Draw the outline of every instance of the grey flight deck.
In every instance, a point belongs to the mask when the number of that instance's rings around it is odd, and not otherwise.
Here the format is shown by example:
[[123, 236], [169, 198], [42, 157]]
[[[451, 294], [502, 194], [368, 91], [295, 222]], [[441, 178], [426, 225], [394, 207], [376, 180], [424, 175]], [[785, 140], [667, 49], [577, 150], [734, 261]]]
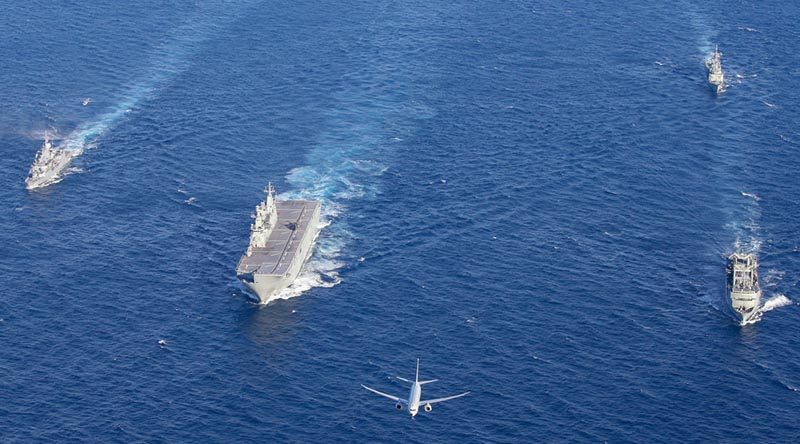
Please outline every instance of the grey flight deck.
[[315, 212], [315, 207], [319, 206], [319, 201], [276, 201], [277, 222], [270, 235], [265, 247], [253, 248], [252, 256], [243, 255], [237, 267], [237, 274], [255, 273], [261, 275], [282, 275], [287, 273], [301, 242]]

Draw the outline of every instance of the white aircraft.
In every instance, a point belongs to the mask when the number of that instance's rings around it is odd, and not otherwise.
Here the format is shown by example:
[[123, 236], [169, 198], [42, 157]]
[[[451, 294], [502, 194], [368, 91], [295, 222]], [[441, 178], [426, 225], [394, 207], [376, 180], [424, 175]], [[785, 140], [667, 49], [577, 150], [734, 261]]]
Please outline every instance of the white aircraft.
[[392, 400], [396, 402], [395, 406], [398, 411], [402, 411], [405, 405], [408, 409], [409, 413], [413, 417], [417, 415], [420, 405], [424, 405], [424, 410], [429, 413], [432, 409], [432, 404], [438, 403], [465, 396], [471, 392], [465, 392], [457, 395], [427, 400], [421, 400], [422, 385], [438, 381], [437, 379], [424, 381], [419, 381], [419, 359], [417, 359], [416, 376], [414, 382], [398, 376], [397, 379], [412, 384], [408, 399], [407, 400], [373, 389], [362, 384], [362, 387], [374, 393]]

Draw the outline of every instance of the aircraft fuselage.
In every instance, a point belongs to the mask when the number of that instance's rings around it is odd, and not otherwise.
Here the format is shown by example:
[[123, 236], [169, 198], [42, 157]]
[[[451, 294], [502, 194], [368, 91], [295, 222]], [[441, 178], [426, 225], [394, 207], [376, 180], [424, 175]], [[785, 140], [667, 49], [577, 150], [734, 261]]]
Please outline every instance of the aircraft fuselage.
[[409, 412], [412, 417], [416, 416], [419, 410], [419, 405], [421, 397], [421, 384], [417, 381], [413, 383], [410, 391], [408, 403], [408, 408]]

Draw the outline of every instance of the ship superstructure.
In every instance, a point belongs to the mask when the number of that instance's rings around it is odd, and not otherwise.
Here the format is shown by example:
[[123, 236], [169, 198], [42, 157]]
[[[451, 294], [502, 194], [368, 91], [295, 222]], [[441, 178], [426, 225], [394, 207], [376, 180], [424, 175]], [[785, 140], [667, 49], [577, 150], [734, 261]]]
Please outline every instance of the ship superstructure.
[[721, 58], [722, 54], [719, 50], [717, 45], [707, 60], [705, 60], [705, 65], [708, 70], [708, 82], [715, 90], [717, 94], [722, 93], [725, 89], [724, 74], [723, 72]]
[[758, 275], [758, 261], [754, 254], [743, 253], [737, 252], [728, 257], [727, 282], [726, 289], [732, 310], [741, 326], [756, 321], [760, 318], [761, 292]]
[[30, 190], [47, 186], [52, 184], [60, 180], [62, 171], [67, 168], [73, 158], [80, 154], [80, 150], [69, 149], [54, 147], [47, 133], [42, 147], [37, 154], [31, 167], [28, 176], [25, 181], [26, 188]]
[[320, 215], [320, 201], [292, 200], [279, 201], [275, 199], [275, 191], [270, 183], [265, 190], [266, 197], [256, 208], [251, 226], [250, 241], [245, 254], [241, 258], [236, 268], [237, 276], [256, 294], [261, 304], [266, 304], [295, 280], [311, 251], [313, 242], [317, 234]]

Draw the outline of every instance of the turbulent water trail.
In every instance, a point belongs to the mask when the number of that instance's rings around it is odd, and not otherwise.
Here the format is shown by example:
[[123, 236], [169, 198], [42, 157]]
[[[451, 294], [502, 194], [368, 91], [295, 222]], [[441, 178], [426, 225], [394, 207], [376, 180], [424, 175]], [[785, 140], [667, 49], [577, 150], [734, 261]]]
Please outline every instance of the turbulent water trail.
[[[708, 146], [715, 152], [714, 169], [719, 179], [720, 202], [725, 221], [723, 229], [724, 237], [720, 253], [726, 257], [735, 252], [751, 253], [761, 257], [764, 235], [761, 223], [762, 215], [761, 198], [752, 187], [751, 170], [742, 167], [749, 164], [751, 153], [729, 149], [737, 144], [728, 142], [734, 138], [730, 134], [720, 133], [713, 139], [719, 141]], [[696, 5], [689, 2], [683, 2], [684, 13], [697, 35], [697, 50], [700, 58], [705, 58], [719, 42], [717, 26], [710, 18], [710, 14], [705, 13]], [[774, 309], [792, 303], [784, 295], [778, 294], [763, 303], [760, 312], [765, 313]], [[764, 293], [775, 288], [777, 277], [765, 270], [762, 263], [761, 278], [761, 286]], [[730, 302], [726, 294], [720, 306], [728, 306]], [[725, 128], [725, 126], [715, 125], [714, 128]], [[761, 321], [760, 315], [753, 322]]]
[[357, 202], [374, 198], [380, 189], [379, 178], [390, 168], [384, 161], [387, 151], [403, 140], [387, 126], [406, 135], [413, 130], [415, 119], [430, 118], [432, 110], [417, 101], [409, 101], [402, 92], [386, 90], [376, 94], [370, 87], [381, 82], [377, 79], [369, 79], [363, 89], [356, 85], [338, 96], [340, 105], [326, 114], [327, 129], [320, 134], [317, 142], [306, 155], [306, 165], [291, 170], [287, 175], [287, 182], [294, 188], [280, 197], [287, 199], [312, 199], [322, 201], [321, 228], [312, 256], [295, 282], [277, 297], [284, 298], [297, 296], [313, 287], [332, 287], [340, 282], [339, 271], [357, 259], [346, 254], [345, 248], [354, 238], [347, 221], [349, 208]]
[[148, 67], [140, 77], [120, 93], [118, 102], [108, 110], [89, 120], [80, 124], [65, 136], [60, 137], [56, 127], [55, 138], [61, 140], [59, 147], [68, 150], [77, 151], [79, 156], [87, 148], [93, 147], [99, 139], [121, 121], [123, 117], [142, 102], [157, 95], [158, 91], [171, 83], [176, 77], [190, 66], [192, 56], [198, 52], [203, 43], [211, 39], [235, 19], [246, 5], [242, 3], [237, 3], [238, 8], [230, 8], [227, 2], [203, 5], [202, 9], [187, 19], [168, 36], [165, 43], [153, 49], [149, 58]]
[[741, 197], [732, 199], [729, 214], [729, 222], [726, 227], [731, 230], [735, 236], [735, 240], [733, 246], [733, 251], [735, 251], [758, 254], [761, 247], [761, 242], [759, 233], [760, 229], [759, 221], [761, 214], [760, 207], [758, 201], [761, 199], [752, 198], [755, 194], [744, 191], [740, 191]]
[[[745, 191], [740, 191], [740, 196], [732, 200], [732, 205], [729, 205], [729, 218], [730, 222], [726, 225], [726, 229], [730, 230], [735, 237], [732, 247], [724, 253], [727, 255], [733, 252], [744, 252], [761, 256], [762, 239], [761, 228], [759, 221], [761, 217], [760, 199], [757, 194]], [[762, 293], [767, 293], [772, 287], [773, 291], [778, 282], [782, 279], [783, 273], [777, 270], [765, 269], [762, 263], [760, 275], [760, 282]], [[777, 294], [763, 302], [759, 310], [761, 314], [792, 304], [791, 300], [782, 294]], [[763, 319], [760, 315], [751, 322], [755, 323]], [[723, 303], [730, 304], [727, 298]]]
[[765, 302], [761, 308], [761, 312], [767, 312], [780, 307], [791, 305], [792, 302], [789, 298], [782, 294], [779, 294], [772, 297]]
[[698, 35], [697, 42], [697, 49], [704, 56], [711, 52], [714, 48], [716, 38], [718, 33], [712, 25], [707, 16], [699, 11], [694, 3], [690, 2], [683, 2], [683, 8], [691, 23], [692, 27], [696, 30]]
[[328, 116], [332, 126], [329, 131], [321, 135], [317, 144], [307, 155], [307, 165], [292, 169], [287, 176], [287, 181], [295, 189], [280, 196], [286, 199], [313, 199], [322, 201], [320, 233], [315, 246], [313, 255], [295, 282], [277, 297], [284, 298], [297, 296], [313, 287], [330, 287], [340, 283], [339, 270], [346, 265], [343, 255], [343, 249], [353, 238], [344, 216], [350, 201], [374, 197], [377, 190], [372, 178], [382, 175], [388, 167], [371, 158], [384, 144], [375, 112], [365, 107], [345, 113], [341, 111], [331, 111]]

